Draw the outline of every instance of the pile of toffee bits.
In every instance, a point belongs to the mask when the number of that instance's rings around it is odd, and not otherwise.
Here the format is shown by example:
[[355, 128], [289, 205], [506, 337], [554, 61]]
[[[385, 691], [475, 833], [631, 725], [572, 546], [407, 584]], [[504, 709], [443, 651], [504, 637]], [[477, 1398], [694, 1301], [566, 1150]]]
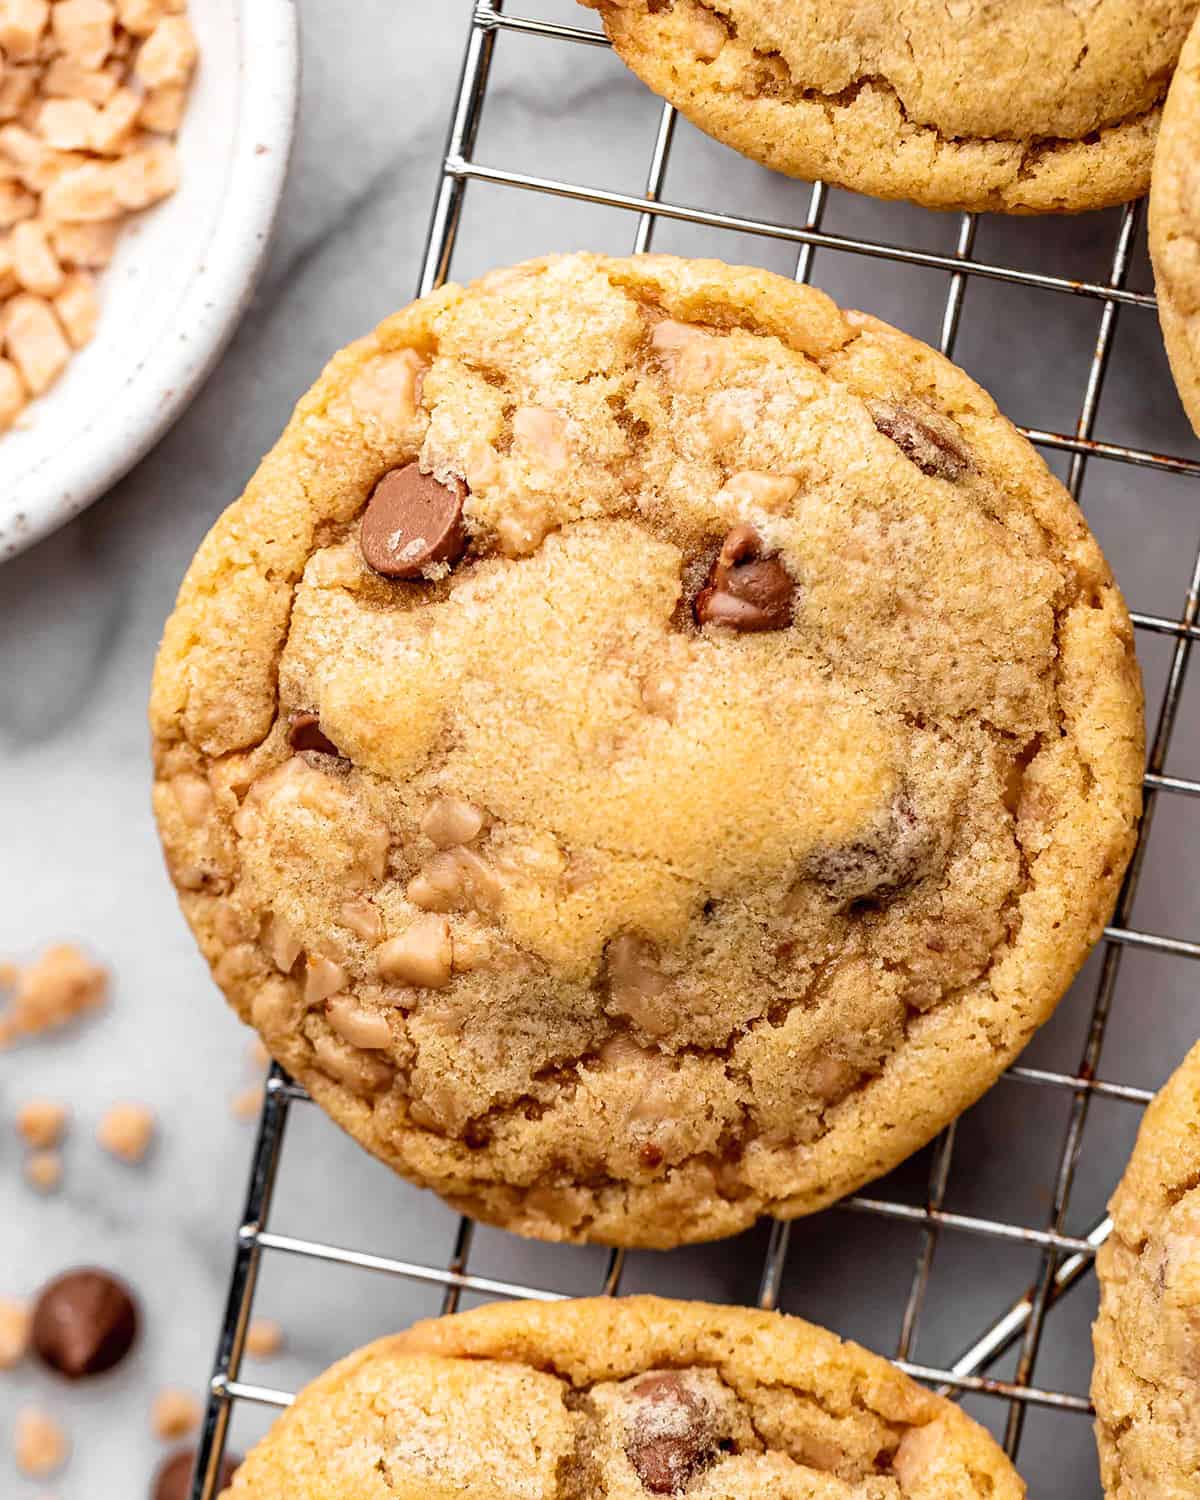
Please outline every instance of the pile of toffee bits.
[[110, 261], [123, 219], [173, 193], [179, 176], [173, 137], [183, 116], [198, 51], [183, 0], [0, 0], [0, 432], [12, 426], [30, 400], [47, 390], [96, 329], [98, 306], [93, 274]]

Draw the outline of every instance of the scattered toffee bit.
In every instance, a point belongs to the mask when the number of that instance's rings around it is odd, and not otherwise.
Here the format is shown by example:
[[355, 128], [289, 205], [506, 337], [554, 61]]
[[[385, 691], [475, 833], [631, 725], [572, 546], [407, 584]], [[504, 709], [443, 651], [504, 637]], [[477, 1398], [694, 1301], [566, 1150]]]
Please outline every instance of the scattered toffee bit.
[[202, 1408], [197, 1397], [190, 1392], [176, 1388], [163, 1388], [155, 1399], [151, 1409], [151, 1425], [155, 1435], [165, 1441], [176, 1441], [188, 1436], [199, 1427], [202, 1416]]
[[59, 1145], [67, 1129], [69, 1114], [67, 1107], [53, 1100], [37, 1098], [29, 1101], [18, 1110], [16, 1117], [17, 1130], [27, 1145], [34, 1150], [51, 1150]]
[[246, 1333], [245, 1350], [252, 1358], [265, 1360], [274, 1357], [282, 1350], [284, 1343], [283, 1331], [278, 1323], [267, 1319], [256, 1319], [250, 1323]]
[[368, 566], [381, 576], [398, 579], [422, 578], [424, 570], [435, 563], [455, 564], [466, 550], [467, 540], [462, 511], [469, 490], [456, 476], [446, 485], [430, 474], [424, 474], [416, 462], [387, 473], [375, 488], [361, 522], [360, 549]]
[[22, 968], [4, 966], [4, 973], [0, 975], [0, 989], [12, 989], [12, 996], [7, 1008], [0, 1012], [0, 1050], [20, 1037], [37, 1035], [66, 1026], [86, 1011], [103, 1005], [107, 998], [108, 978], [106, 970], [72, 945], [60, 944], [48, 948], [37, 960]]
[[130, 1165], [138, 1164], [144, 1159], [154, 1139], [158, 1123], [153, 1112], [143, 1105], [132, 1103], [120, 1103], [108, 1110], [101, 1121], [97, 1131], [97, 1143], [108, 1153]]
[[61, 1184], [63, 1176], [63, 1162], [61, 1154], [56, 1150], [40, 1150], [29, 1153], [25, 1163], [25, 1176], [28, 1183], [39, 1192], [46, 1194], [53, 1193]]
[[626, 1424], [625, 1453], [647, 1492], [654, 1494], [680, 1494], [701, 1470], [710, 1464], [719, 1450], [706, 1404], [687, 1387], [676, 1372], [659, 1372], [646, 1375], [631, 1390], [631, 1411]]
[[742, 632], [759, 632], [783, 629], [792, 623], [795, 586], [790, 576], [778, 559], [762, 557], [762, 540], [752, 526], [740, 525], [728, 533], [705, 588], [696, 597], [695, 617], [698, 624], [718, 623]]
[[289, 731], [289, 742], [292, 748], [298, 752], [311, 751], [340, 757], [340, 751], [324, 734], [320, 729], [318, 716], [310, 711], [293, 715]]
[[927, 475], [955, 482], [973, 466], [965, 449], [946, 432], [937, 428], [912, 408], [883, 400], [871, 400], [867, 404], [876, 428], [896, 444], [908, 459]]
[[46, 1412], [36, 1408], [26, 1408], [18, 1413], [14, 1429], [13, 1449], [17, 1467], [21, 1473], [30, 1478], [44, 1478], [56, 1473], [65, 1466], [70, 1453], [70, 1446], [66, 1433], [58, 1422]]
[[[156, 1473], [151, 1490], [151, 1500], [190, 1500], [192, 1477], [197, 1455], [196, 1450], [182, 1450], [165, 1459]], [[241, 1458], [227, 1454], [222, 1460], [217, 1488], [218, 1493], [230, 1484], [241, 1462]]]
[[78, 1379], [108, 1371], [125, 1358], [137, 1338], [139, 1320], [137, 1306], [129, 1289], [119, 1280], [102, 1270], [88, 1268], [68, 1272], [48, 1283], [39, 1296], [33, 1312], [31, 1335], [32, 1346], [44, 1363], [69, 1378]]
[[24, 1303], [0, 1295], [0, 1371], [15, 1367], [24, 1357], [28, 1349], [31, 1317], [30, 1312]]

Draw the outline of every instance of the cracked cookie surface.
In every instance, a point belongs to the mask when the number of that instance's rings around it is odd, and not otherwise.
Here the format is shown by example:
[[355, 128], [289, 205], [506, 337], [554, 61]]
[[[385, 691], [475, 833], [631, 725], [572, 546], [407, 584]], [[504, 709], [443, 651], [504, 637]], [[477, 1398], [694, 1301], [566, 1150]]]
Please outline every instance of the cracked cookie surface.
[[1095, 1366], [1092, 1389], [1103, 1486], [1111, 1500], [1180, 1500], [1200, 1496], [1200, 1048], [1195, 1047], [1149, 1107], [1125, 1173], [1110, 1206], [1114, 1230], [1095, 1261], [1101, 1294], [1099, 1315], [1094, 1326]]
[[1197, 149], [1200, 144], [1200, 23], [1194, 26], [1184, 46], [1166, 102], [1154, 160], [1150, 200], [1149, 246], [1154, 266], [1159, 316], [1176, 386], [1193, 428], [1200, 434], [1200, 168]]
[[929, 207], [1031, 213], [1080, 211], [1126, 201], [1146, 192], [1163, 97], [1196, 7], [1195, 0], [911, 0], [886, 5], [855, 0], [581, 0], [599, 11], [621, 58], [648, 84], [714, 137], [777, 170], [887, 198], [905, 197]]
[[643, 1500], [652, 1494], [712, 1500], [1021, 1500], [1025, 1487], [991, 1437], [952, 1404], [926, 1391], [881, 1358], [796, 1318], [744, 1309], [636, 1297], [560, 1303], [497, 1305], [423, 1324], [352, 1354], [309, 1387], [240, 1468], [225, 1500], [441, 1500], [456, 1495], [478, 1500]]
[[908, 336], [774, 275], [713, 262], [573, 256], [532, 263], [417, 302], [334, 358], [251, 483], [199, 549], [165, 633], [153, 689], [157, 817], [182, 905], [225, 993], [278, 1059], [350, 1133], [393, 1166], [476, 1216], [544, 1238], [662, 1246], [737, 1232], [762, 1212], [810, 1213], [895, 1166], [983, 1092], [1046, 1019], [1104, 924], [1133, 841], [1142, 764], [1140, 684], [1124, 602], [1079, 512], [1031, 449], [965, 374]]

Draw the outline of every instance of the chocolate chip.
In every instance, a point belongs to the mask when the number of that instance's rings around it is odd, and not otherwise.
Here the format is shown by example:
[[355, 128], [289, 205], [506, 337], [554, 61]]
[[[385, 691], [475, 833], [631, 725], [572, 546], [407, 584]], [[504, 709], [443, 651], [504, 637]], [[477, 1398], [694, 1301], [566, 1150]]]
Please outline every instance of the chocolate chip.
[[695, 599], [695, 617], [698, 624], [718, 623], [743, 632], [756, 632], [784, 629], [791, 623], [795, 588], [790, 575], [777, 559], [762, 557], [762, 540], [752, 527], [740, 525], [728, 534], [705, 587]]
[[953, 425], [946, 417], [941, 419], [943, 425], [937, 427], [913, 408], [882, 400], [871, 400], [867, 404], [876, 428], [895, 443], [906, 457], [927, 475], [955, 482], [972, 466], [967, 452], [947, 429]]
[[464, 483], [455, 477], [445, 485], [413, 463], [404, 468], [391, 470], [377, 485], [369, 501], [361, 523], [360, 548], [367, 565], [385, 578], [418, 579], [430, 564], [456, 562], [464, 552], [468, 538], [463, 524], [463, 507], [468, 492]]
[[[151, 1500], [190, 1500], [193, 1472], [197, 1455], [196, 1450], [181, 1450], [165, 1459], [157, 1471], [151, 1488]], [[217, 1494], [230, 1484], [242, 1459], [227, 1454], [221, 1461]]]
[[101, 1269], [80, 1269], [66, 1273], [47, 1284], [39, 1295], [32, 1318], [31, 1338], [34, 1349], [45, 1363], [72, 1379], [99, 1374], [117, 1365], [127, 1354], [138, 1336], [138, 1310], [130, 1290], [120, 1281]]
[[297, 751], [313, 751], [329, 755], [340, 756], [339, 750], [320, 730], [318, 715], [306, 712], [294, 715], [291, 721], [289, 732], [289, 744]]
[[631, 1389], [633, 1407], [626, 1424], [625, 1453], [645, 1488], [651, 1494], [680, 1494], [700, 1471], [710, 1464], [718, 1451], [706, 1404], [686, 1386], [678, 1373], [660, 1372], [647, 1375]]
[[879, 900], [895, 894], [918, 879], [933, 852], [933, 831], [920, 817], [907, 792], [902, 791], [896, 797], [873, 831], [862, 839], [818, 849], [809, 856], [805, 866], [805, 876], [828, 888], [832, 896], [842, 904]]

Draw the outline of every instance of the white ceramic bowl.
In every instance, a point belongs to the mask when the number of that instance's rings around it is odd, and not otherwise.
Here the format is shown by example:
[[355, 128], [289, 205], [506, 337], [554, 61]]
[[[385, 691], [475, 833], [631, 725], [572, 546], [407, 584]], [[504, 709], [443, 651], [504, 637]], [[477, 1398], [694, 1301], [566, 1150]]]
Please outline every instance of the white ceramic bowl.
[[95, 340], [73, 359], [62, 379], [27, 411], [28, 424], [0, 436], [0, 562], [52, 531], [100, 496], [140, 458], [180, 414], [212, 368], [247, 304], [263, 260], [283, 185], [294, 127], [299, 81], [298, 26], [294, 0], [191, 0], [189, 9], [202, 53], [179, 143], [182, 177], [179, 191], [126, 227], [112, 265], [100, 277], [102, 316]]

